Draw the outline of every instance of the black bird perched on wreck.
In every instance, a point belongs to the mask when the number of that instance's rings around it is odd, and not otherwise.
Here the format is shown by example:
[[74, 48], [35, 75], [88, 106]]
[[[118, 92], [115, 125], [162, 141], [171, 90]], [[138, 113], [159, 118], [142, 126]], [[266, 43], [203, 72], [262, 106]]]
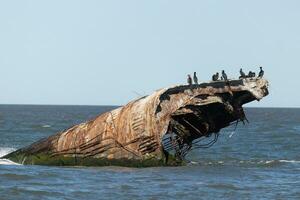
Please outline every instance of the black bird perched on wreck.
[[260, 67], [260, 71], [258, 77], [261, 78], [262, 78], [264, 74], [264, 69], [263, 71], [262, 67]]
[[188, 85], [192, 85], [192, 80], [191, 75], [188, 74], [188, 76], [187, 81]]
[[222, 76], [225, 81], [227, 81], [228, 80], [227, 75], [223, 69], [222, 72]]
[[218, 72], [212, 76], [212, 81], [218, 81], [219, 77], [219, 73]]
[[249, 71], [248, 76], [250, 78], [252, 78], [256, 76], [255, 72]]
[[195, 71], [194, 74], [193, 79], [195, 84], [198, 84], [198, 79]]
[[246, 76], [246, 75], [243, 71], [241, 67], [240, 72], [240, 77], [238, 78], [242, 79], [240, 78], [245, 78]]

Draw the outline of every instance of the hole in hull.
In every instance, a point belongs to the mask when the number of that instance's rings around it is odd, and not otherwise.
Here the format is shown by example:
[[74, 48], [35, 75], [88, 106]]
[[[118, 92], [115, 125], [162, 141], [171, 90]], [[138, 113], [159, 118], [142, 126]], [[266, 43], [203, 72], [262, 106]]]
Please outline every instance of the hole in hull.
[[163, 136], [162, 143], [163, 147], [166, 154], [170, 154], [174, 156], [178, 159], [184, 159], [184, 158], [190, 150], [197, 148], [207, 148], [213, 145], [217, 141], [220, 130], [225, 127], [229, 126], [232, 122], [245, 119], [245, 116], [242, 108], [239, 104], [235, 104], [232, 107], [232, 104], [220, 103], [213, 103], [208, 105], [196, 106], [187, 106], [181, 109], [184, 109], [190, 111], [186, 113], [180, 111], [180, 110], [173, 115], [170, 122], [167, 133]]

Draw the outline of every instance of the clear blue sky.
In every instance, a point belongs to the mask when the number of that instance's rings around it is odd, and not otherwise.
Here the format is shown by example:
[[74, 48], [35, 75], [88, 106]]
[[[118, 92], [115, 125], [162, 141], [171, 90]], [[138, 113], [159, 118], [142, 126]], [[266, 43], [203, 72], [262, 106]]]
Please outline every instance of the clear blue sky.
[[230, 77], [237, 77], [239, 69], [242, 65], [245, 71], [258, 70], [259, 65], [263, 66], [271, 85], [270, 90], [271, 94], [261, 102], [248, 104], [251, 106], [278, 107], [300, 107], [300, 93], [298, 88], [300, 84], [300, 0], [253, 0], [249, 1], [215, 0], [189, 0], [185, 1], [169, 0], [123, 0], [91, 1], [61, 0], [41, 1], [12, 0], [0, 2], [0, 104], [46, 104], [121, 105], [139, 96], [135, 93], [148, 94], [159, 88], [186, 82], [186, 74], [198, 71], [200, 81], [208, 81], [214, 72], [225, 69]]

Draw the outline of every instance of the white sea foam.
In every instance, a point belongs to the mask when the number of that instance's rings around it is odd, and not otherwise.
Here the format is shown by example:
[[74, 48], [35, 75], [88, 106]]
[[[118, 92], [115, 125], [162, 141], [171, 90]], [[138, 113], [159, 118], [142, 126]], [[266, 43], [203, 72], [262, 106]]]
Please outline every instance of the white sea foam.
[[263, 161], [259, 161], [258, 163], [260, 164], [261, 163], [269, 164], [276, 163], [280, 162], [278, 163], [300, 163], [300, 161], [298, 160], [267, 160]]
[[274, 160], [268, 160], [266, 161], [261, 161], [264, 162], [267, 164], [274, 163], [276, 161]]
[[0, 165], [22, 165], [17, 163], [16, 163], [7, 159], [0, 159]]
[[14, 148], [0, 147], [0, 157], [2, 157], [14, 151], [15, 149]]
[[264, 162], [267, 164], [274, 163], [276, 162], [283, 163], [300, 163], [300, 161], [298, 160], [268, 160]]
[[244, 164], [249, 165], [267, 165], [267, 166], [275, 164], [284, 163], [288, 163], [299, 164], [300, 162], [300, 160], [286, 160], [283, 159], [279, 160], [249, 160], [231, 161], [221, 161], [223, 160], [218, 161], [214, 161], [200, 162], [190, 161], [189, 164], [192, 165], [220, 165], [233, 164], [238, 163], [244, 165]]
[[[16, 149], [12, 148], [8, 148], [0, 147], [0, 157], [4, 156], [14, 151]], [[19, 164], [14, 162], [7, 159], [0, 159], [0, 165], [21, 165]]]
[[229, 136], [230, 139], [235, 133], [235, 131], [232, 131]]
[[279, 162], [290, 163], [300, 163], [300, 161], [298, 160], [279, 160]]
[[48, 124], [41, 126], [44, 128], [50, 128], [52, 126], [50, 125], [46, 125]]

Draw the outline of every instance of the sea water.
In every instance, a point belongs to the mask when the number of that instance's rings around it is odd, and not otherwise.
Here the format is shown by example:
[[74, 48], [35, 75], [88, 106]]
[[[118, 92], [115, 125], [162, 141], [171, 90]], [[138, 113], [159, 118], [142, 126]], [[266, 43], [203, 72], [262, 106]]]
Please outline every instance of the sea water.
[[[175, 167], [132, 168], [118, 167], [71, 167], [25, 166], [4, 159], [0, 160], [0, 200], [5, 199], [21, 200], [28, 199], [109, 199], [300, 199], [300, 109], [268, 108], [245, 108], [250, 124], [239, 124], [234, 133], [234, 126], [222, 130], [219, 139], [215, 145], [207, 149], [198, 149], [189, 153], [187, 158], [190, 162], [187, 166]], [[94, 117], [103, 112], [113, 109], [113, 106], [46, 106], [0, 105], [0, 156], [30, 144], [38, 140]]]

